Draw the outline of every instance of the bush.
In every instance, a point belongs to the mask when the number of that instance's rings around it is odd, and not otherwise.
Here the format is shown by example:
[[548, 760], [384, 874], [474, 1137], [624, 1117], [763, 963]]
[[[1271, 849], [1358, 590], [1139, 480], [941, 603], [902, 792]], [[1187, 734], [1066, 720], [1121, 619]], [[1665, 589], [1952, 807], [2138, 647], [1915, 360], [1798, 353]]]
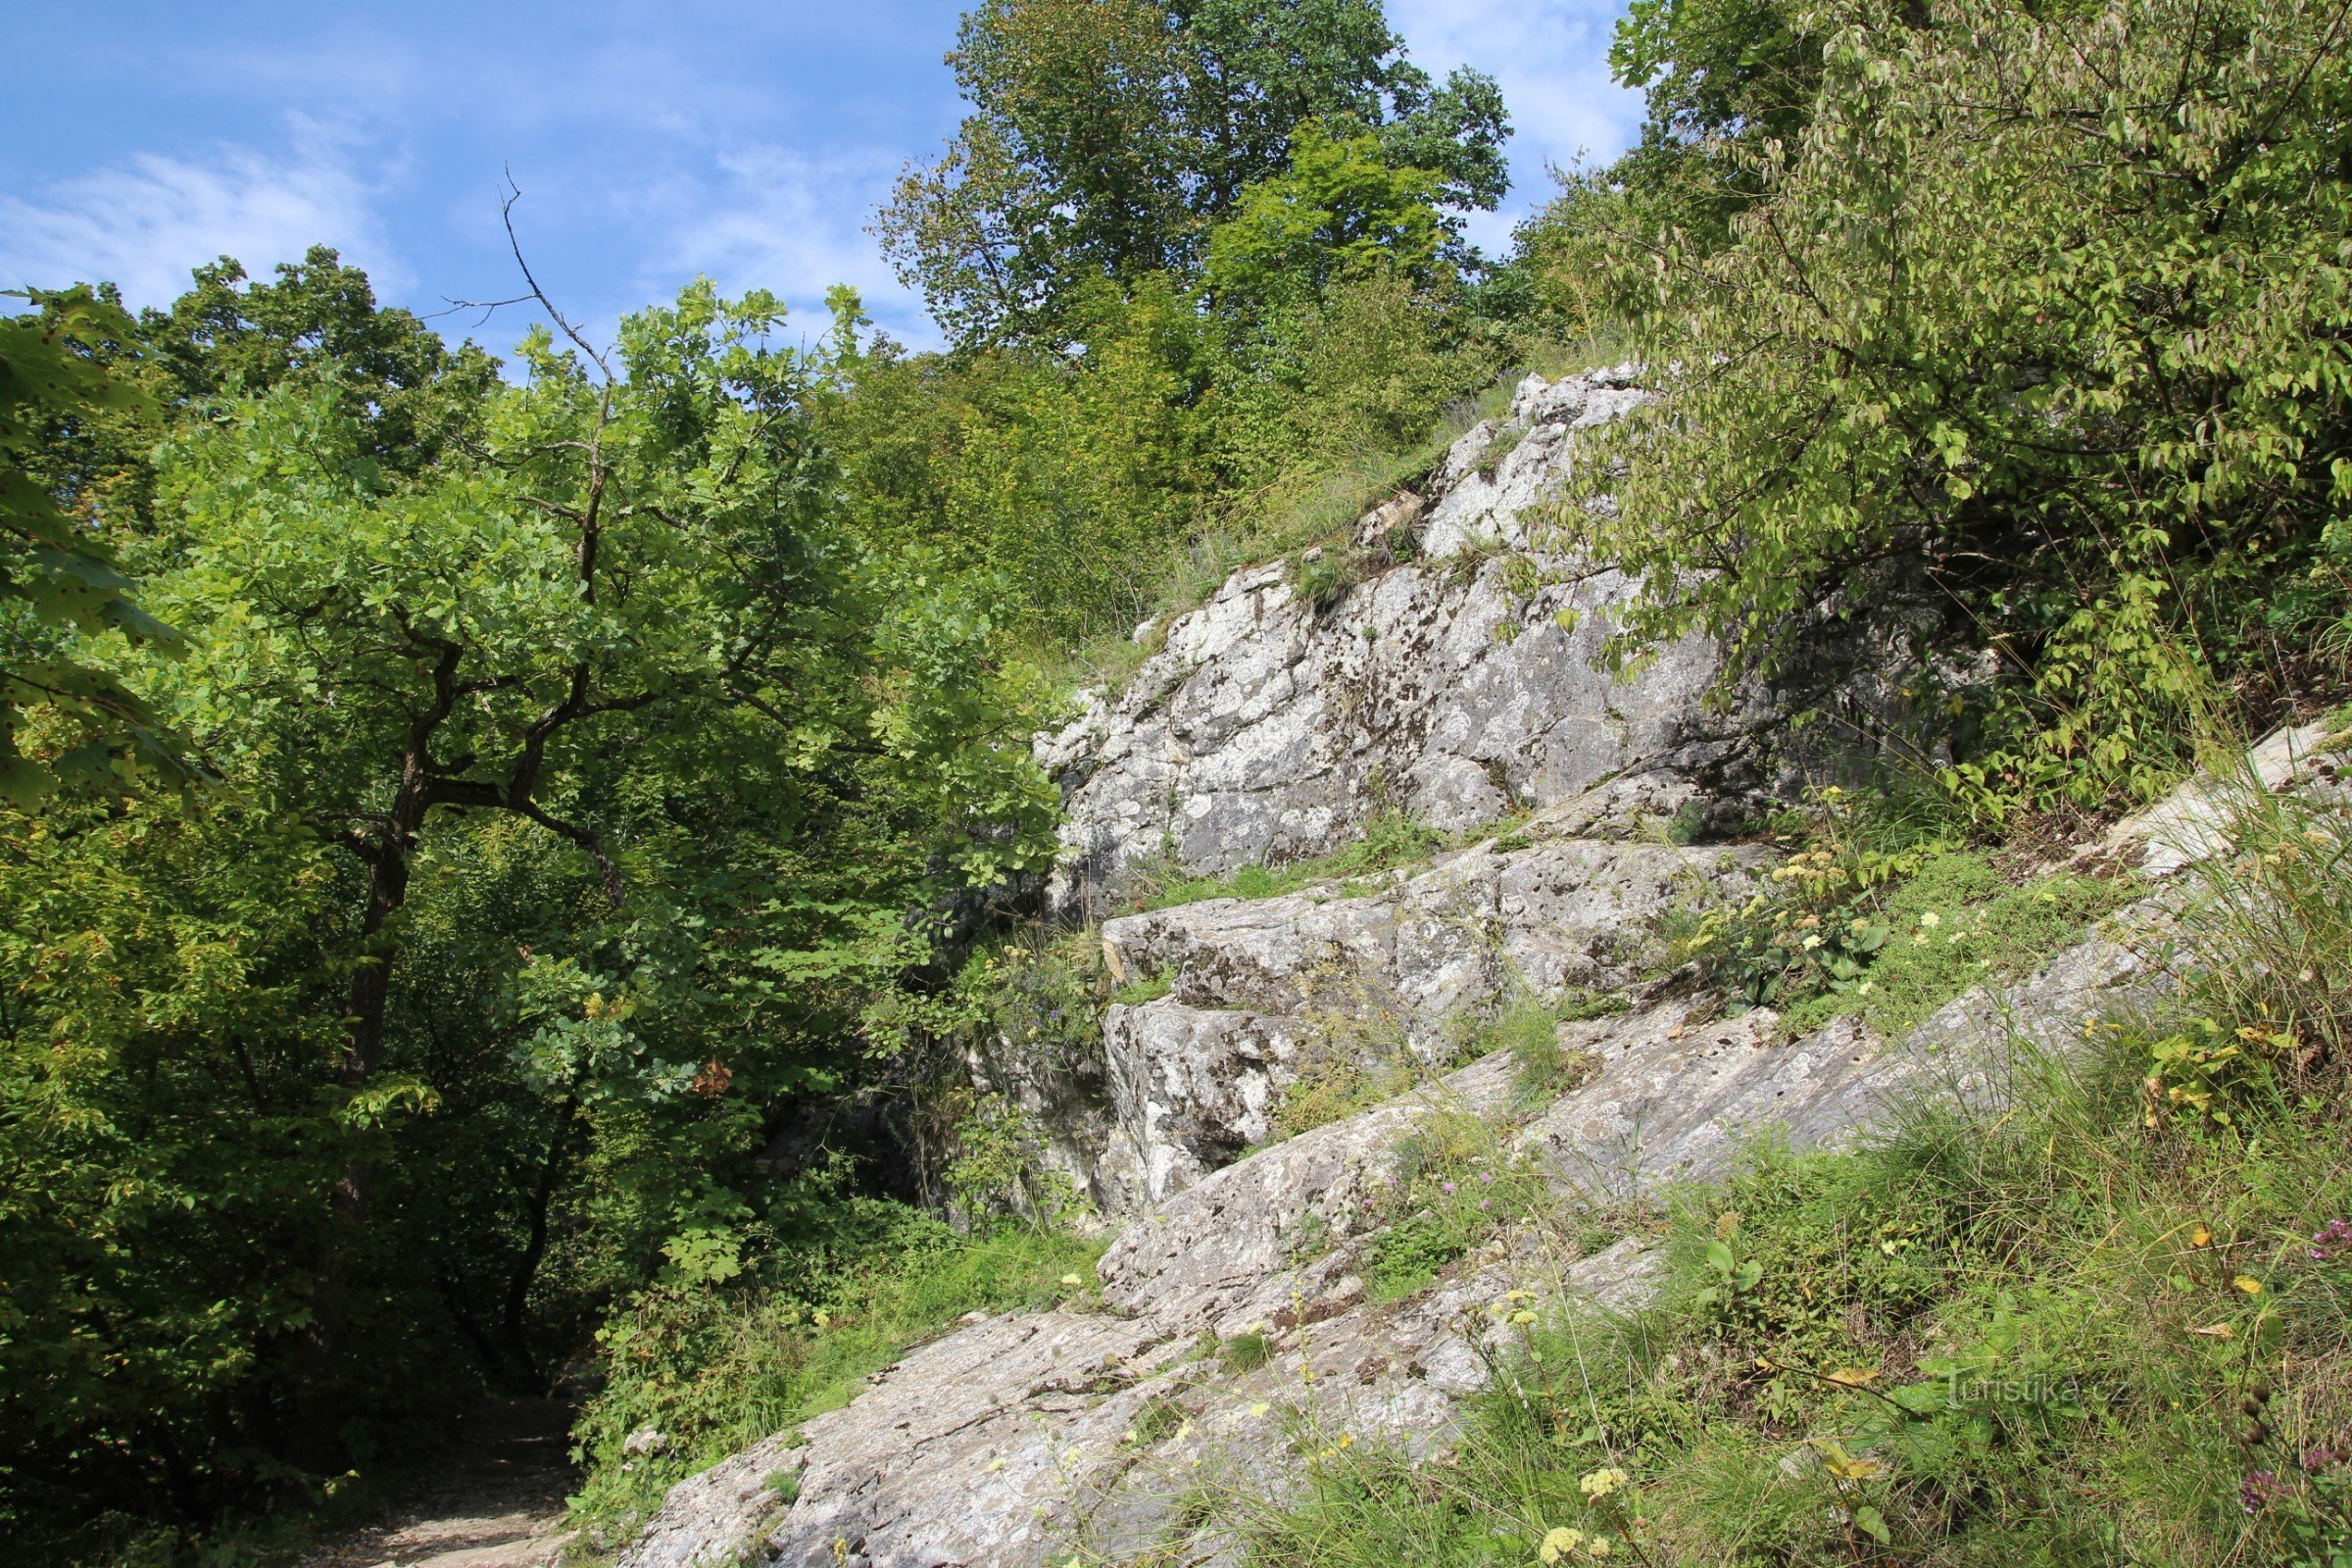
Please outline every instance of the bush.
[[1819, 791], [1806, 811], [1783, 813], [1780, 838], [1799, 841], [1792, 854], [1769, 876], [1769, 887], [1742, 906], [1719, 906], [1682, 917], [1669, 937], [1678, 958], [1698, 960], [1711, 980], [1729, 989], [1735, 1010], [1769, 1004], [1781, 1010], [1786, 1035], [1808, 1031], [1842, 1013], [1856, 1013], [1885, 1039], [1897, 1038], [1976, 984], [2018, 977], [2079, 939], [2086, 923], [2125, 903], [2135, 887], [2130, 880], [2062, 871], [2014, 885], [1988, 851], [1966, 848], [1936, 818], [1905, 815], [1900, 799], [1834, 788]]
[[[602, 1540], [618, 1541], [657, 1505], [665, 1488], [686, 1474], [857, 1396], [870, 1373], [969, 1311], [995, 1312], [1043, 1306], [1084, 1292], [1099, 1245], [1020, 1226], [965, 1237], [916, 1210], [871, 1200], [858, 1203], [851, 1241], [768, 1261], [756, 1275], [726, 1287], [658, 1287], [640, 1294], [597, 1335], [607, 1383], [585, 1408], [574, 1435], [587, 1475], [574, 1504], [583, 1522]], [[632, 1458], [621, 1447], [628, 1434], [648, 1425], [670, 1439], [662, 1455]]]
[[1914, 694], [1941, 709], [1959, 754], [1947, 778], [1982, 815], [2152, 798], [2184, 768], [2208, 680], [2262, 725], [2295, 685], [2331, 677], [2314, 650], [2352, 582], [2337, 458], [2352, 427], [2352, 378], [2338, 345], [2352, 320], [2352, 189], [2339, 176], [2338, 128], [2352, 101], [2352, 57], [2333, 7], [2311, 0], [2119, 0], [2054, 9], [1972, 0], [1920, 13], [1871, 0], [1844, 0], [1806, 20], [1826, 48], [1808, 123], [1788, 138], [1707, 142], [1707, 161], [1743, 196], [1725, 244], [1702, 232], [1633, 230], [1610, 239], [1617, 281], [1643, 304], [1635, 346], [1660, 397], [1599, 433], [1600, 460], [1578, 465], [1583, 492], [1614, 491], [1614, 511], [1564, 510], [1571, 541], [1623, 564], [1648, 585], [1615, 649], [1622, 660], [1692, 629], [1726, 638], [1731, 675], [1782, 667], [1821, 613], [1857, 612], [1862, 570], [1886, 568], [1959, 613], [1969, 647], [1997, 650], [2002, 675], [1992, 687]]

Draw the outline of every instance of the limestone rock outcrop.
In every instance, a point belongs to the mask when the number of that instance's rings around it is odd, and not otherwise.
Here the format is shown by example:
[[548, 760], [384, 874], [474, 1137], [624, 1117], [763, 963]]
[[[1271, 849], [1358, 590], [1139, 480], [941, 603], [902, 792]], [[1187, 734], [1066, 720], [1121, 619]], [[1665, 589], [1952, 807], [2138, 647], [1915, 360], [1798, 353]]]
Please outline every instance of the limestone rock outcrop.
[[[679, 1486], [621, 1568], [720, 1568], [735, 1561], [811, 1568], [1038, 1568], [1081, 1550], [1119, 1560], [1154, 1546], [1184, 1548], [1180, 1561], [1230, 1561], [1214, 1532], [1180, 1505], [1205, 1480], [1281, 1496], [1309, 1451], [1342, 1436], [1422, 1451], [1443, 1445], [1511, 1332], [1491, 1308], [1510, 1291], [1529, 1291], [1546, 1313], [1619, 1309], [1642, 1301], [1657, 1265], [1639, 1231], [1588, 1255], [1544, 1226], [1510, 1226], [1433, 1290], [1396, 1301], [1369, 1300], [1360, 1263], [1385, 1212], [1375, 1200], [1415, 1134], [1441, 1113], [1479, 1115], [1560, 1183], [1603, 1201], [1728, 1170], [1753, 1139], [1778, 1130], [1798, 1148], [1845, 1141], [1879, 1123], [1895, 1096], [1942, 1086], [1990, 1103], [2006, 1091], [2013, 1029], [2058, 1041], [2152, 983], [2130, 945], [2095, 934], [2020, 984], [1962, 996], [1900, 1042], [1880, 1042], [1843, 1019], [1800, 1040], [1778, 1044], [1769, 1009], [1722, 1019], [1685, 996], [1572, 1028], [1601, 1065], [1593, 1080], [1530, 1116], [1517, 1115], [1507, 1055], [1485, 1058], [1376, 1108], [1251, 1152], [1133, 1216], [1101, 1259], [1098, 1299], [971, 1324], [912, 1352], [851, 1405], [807, 1422], [790, 1449], [777, 1441]], [[1263, 1364], [1231, 1366], [1214, 1351], [1240, 1335], [1264, 1336]], [[784, 1467], [798, 1473], [797, 1501], [754, 1479]]]
[[1756, 737], [1770, 710], [1760, 700], [1715, 711], [1705, 700], [1719, 673], [1714, 646], [1694, 636], [1666, 647], [1630, 681], [1592, 667], [1619, 607], [1639, 586], [1620, 571], [1556, 556], [1534, 556], [1535, 574], [1488, 547], [1526, 547], [1539, 514], [1558, 493], [1578, 429], [1613, 418], [1641, 399], [1625, 368], [1522, 383], [1508, 418], [1469, 430], [1402, 512], [1393, 503], [1365, 519], [1369, 532], [1416, 531], [1418, 557], [1370, 575], [1325, 605], [1300, 596], [1283, 563], [1237, 571], [1207, 604], [1170, 621], [1161, 647], [1118, 693], [1093, 693], [1081, 717], [1040, 744], [1039, 757], [1064, 784], [1066, 855], [1048, 891], [1057, 909], [1101, 912], [1132, 864], [1163, 857], [1196, 873], [1307, 858], [1346, 842], [1378, 810], [1397, 808], [1448, 832], [1572, 800], [1612, 779], [1643, 779], [1642, 808], [1670, 812], [1692, 797], [1739, 802], [1769, 786]]
[[1429, 869], [1349, 898], [1327, 888], [1261, 900], [1220, 899], [1114, 919], [1102, 926], [1103, 951], [1114, 977], [1154, 976], [1167, 985], [1166, 995], [1137, 1006], [1111, 1006], [1103, 1027], [1116, 1127], [1107, 1158], [1136, 1190], [1096, 1189], [1116, 1201], [1155, 1201], [1275, 1135], [1280, 1100], [1309, 1067], [1430, 1071], [1457, 1055], [1476, 1022], [1515, 997], [1615, 992], [1663, 956], [1658, 927], [1672, 909], [1695, 909], [1746, 892], [1767, 852], [1544, 836], [1555, 824], [1540, 817], [1513, 834], [1517, 849], [1482, 844], [1440, 858]]
[[[1768, 1008], [1733, 1015], [1663, 962], [1669, 923], [1750, 891], [1774, 858], [1766, 847], [1689, 844], [1690, 802], [1744, 804], [1768, 784], [1764, 704], [1708, 711], [1713, 650], [1677, 645], [1630, 686], [1592, 672], [1588, 659], [1631, 585], [1603, 569], [1518, 598], [1486, 541], [1519, 545], [1574, 450], [1574, 428], [1616, 416], [1641, 396], [1621, 371], [1524, 384], [1510, 416], [1465, 434], [1425, 490], [1365, 519], [1368, 533], [1417, 529], [1422, 551], [1319, 609], [1296, 596], [1279, 566], [1236, 574], [1206, 607], [1177, 618], [1131, 687], [1040, 747], [1065, 783], [1069, 859], [1053, 895], [1064, 911], [1102, 907], [1136, 861], [1164, 855], [1199, 872], [1329, 851], [1388, 805], [1450, 831], [1512, 820], [1413, 871], [1115, 916], [1101, 927], [1107, 968], [1152, 1000], [1109, 1008], [1082, 1105], [1043, 1076], [997, 1083], [1048, 1123], [1059, 1159], [1118, 1224], [1093, 1281], [1056, 1307], [970, 1322], [911, 1350], [858, 1397], [677, 1485], [619, 1568], [1032, 1568], [1083, 1559], [1235, 1563], [1239, 1548], [1185, 1502], [1208, 1486], [1278, 1498], [1340, 1437], [1425, 1453], [1444, 1446], [1514, 1334], [1503, 1298], [1552, 1316], [1632, 1307], [1651, 1292], [1661, 1264], [1624, 1200], [1728, 1172], [1760, 1137], [1823, 1148], [1862, 1135], [1922, 1095], [1998, 1107], [2017, 1062], [2064, 1054], [2089, 1017], [2140, 1004], [2166, 983], [2157, 951], [2179, 899], [2164, 883], [2028, 977], [1962, 995], [1899, 1040], [1880, 1040], [1849, 1017], [1790, 1040]], [[1621, 1232], [1603, 1246], [1541, 1214], [1512, 1215], [1428, 1288], [1389, 1300], [1371, 1282], [1418, 1139], [1465, 1126]], [[1479, 1022], [1521, 996], [1620, 998], [1622, 1012], [1558, 1026], [1589, 1070], [1568, 1092], [1528, 1103], [1508, 1052], [1470, 1060]], [[1386, 1102], [1284, 1138], [1286, 1097], [1331, 1064], [1410, 1084]], [[2154, 878], [2211, 853], [2213, 810], [2186, 794], [2136, 826], [2180, 840], [2147, 861]], [[2284, 777], [2313, 737], [2289, 736], [2256, 754], [2266, 784]], [[2100, 847], [2102, 864], [2139, 863], [2137, 842]]]

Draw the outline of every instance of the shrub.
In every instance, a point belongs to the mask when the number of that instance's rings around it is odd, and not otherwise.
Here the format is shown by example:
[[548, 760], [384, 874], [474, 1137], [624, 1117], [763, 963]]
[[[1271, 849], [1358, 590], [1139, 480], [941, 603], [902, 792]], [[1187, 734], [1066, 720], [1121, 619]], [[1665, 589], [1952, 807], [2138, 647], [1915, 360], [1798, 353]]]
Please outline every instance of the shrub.
[[2348, 548], [2335, 457], [2352, 422], [2352, 386], [2335, 344], [2346, 329], [2352, 188], [2338, 177], [2338, 126], [2352, 99], [2352, 60], [2334, 7], [2312, 0], [2118, 0], [2059, 10], [1969, 0], [1926, 13], [1861, 0], [1808, 19], [1825, 51], [1809, 122], [1784, 138], [1742, 138], [1691, 162], [1747, 190], [1724, 245], [1703, 232], [1636, 230], [1609, 246], [1618, 283], [1642, 301], [1637, 349], [1660, 396], [1596, 436], [1600, 461], [1578, 464], [1580, 493], [1615, 492], [1614, 512], [1563, 511], [1574, 540], [1644, 580], [1614, 650], [1624, 660], [1693, 629], [1727, 639], [1731, 674], [1781, 667], [1820, 612], [1851, 613], [1860, 570], [1892, 561], [1966, 618], [1970, 645], [1999, 649], [2004, 674], [1988, 692], [1945, 692], [1960, 755], [1946, 777], [1982, 815], [2154, 796], [2182, 771], [2209, 679], [2265, 722], [2282, 688], [2327, 674], [2313, 647], [2344, 606]]
[[[864, 1200], [858, 1204], [859, 1235], [846, 1243], [771, 1257], [749, 1276], [726, 1287], [657, 1287], [640, 1294], [599, 1333], [599, 1360], [608, 1382], [583, 1410], [574, 1438], [588, 1473], [574, 1504], [583, 1521], [601, 1540], [617, 1541], [685, 1474], [853, 1397], [864, 1388], [864, 1376], [965, 1313], [1045, 1306], [1073, 1293], [1068, 1278], [1089, 1273], [1099, 1245], [1024, 1227], [960, 1237], [939, 1221], [900, 1205]], [[671, 1440], [662, 1455], [631, 1458], [621, 1451], [627, 1434], [650, 1424]]]

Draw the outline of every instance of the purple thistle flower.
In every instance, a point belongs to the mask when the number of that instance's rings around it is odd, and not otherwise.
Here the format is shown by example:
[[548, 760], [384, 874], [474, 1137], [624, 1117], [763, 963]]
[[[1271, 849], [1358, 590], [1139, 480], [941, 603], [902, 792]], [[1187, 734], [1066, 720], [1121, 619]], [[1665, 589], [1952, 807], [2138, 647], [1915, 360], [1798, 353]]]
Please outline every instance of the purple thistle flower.
[[2352, 1221], [2336, 1218], [2313, 1235], [2309, 1256], [2316, 1261], [2328, 1261], [2352, 1248]]
[[1449, 1180], [1443, 1183], [1442, 1189], [1445, 1194], [1451, 1195], [1456, 1191], [1456, 1184]]

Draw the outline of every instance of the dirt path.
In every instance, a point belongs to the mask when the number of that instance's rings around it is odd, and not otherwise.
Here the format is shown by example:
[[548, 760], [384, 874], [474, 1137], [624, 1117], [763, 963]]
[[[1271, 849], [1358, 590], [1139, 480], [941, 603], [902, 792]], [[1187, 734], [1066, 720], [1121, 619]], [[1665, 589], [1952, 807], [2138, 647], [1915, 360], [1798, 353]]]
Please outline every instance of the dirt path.
[[404, 1495], [387, 1523], [349, 1535], [304, 1559], [303, 1568], [542, 1568], [560, 1551], [564, 1495], [573, 1479], [566, 1453], [569, 1408], [555, 1401], [506, 1400], [481, 1405], [453, 1435], [447, 1462]]

